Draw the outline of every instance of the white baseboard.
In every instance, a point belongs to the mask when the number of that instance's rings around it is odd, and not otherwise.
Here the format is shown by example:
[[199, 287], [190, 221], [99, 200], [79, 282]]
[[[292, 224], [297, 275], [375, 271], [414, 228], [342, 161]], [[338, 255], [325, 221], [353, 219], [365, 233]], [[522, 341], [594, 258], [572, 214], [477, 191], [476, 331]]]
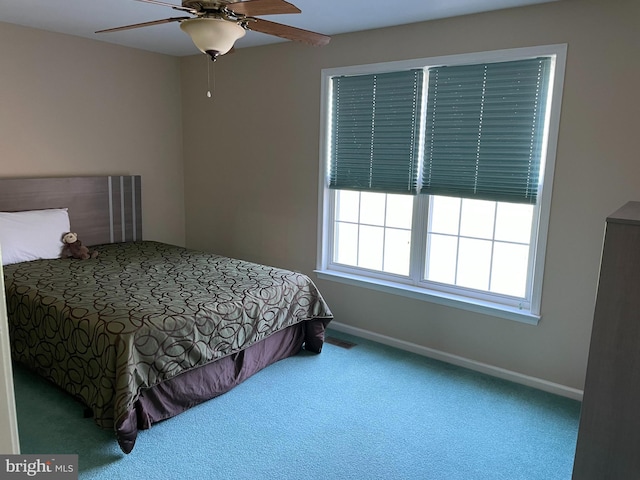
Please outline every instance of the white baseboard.
[[344, 324], [332, 321], [328, 327], [337, 331], [346, 333], [414, 353], [496, 377], [576, 400], [582, 401], [583, 391], [570, 387], [505, 369], [426, 347], [409, 342]]

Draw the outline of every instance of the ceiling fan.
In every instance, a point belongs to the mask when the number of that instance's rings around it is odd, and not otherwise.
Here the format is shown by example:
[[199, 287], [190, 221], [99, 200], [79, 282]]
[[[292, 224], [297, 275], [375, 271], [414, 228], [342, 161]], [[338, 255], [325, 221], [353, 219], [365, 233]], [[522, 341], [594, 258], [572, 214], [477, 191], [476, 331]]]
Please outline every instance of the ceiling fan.
[[180, 28], [189, 35], [197, 48], [210, 56], [213, 61], [231, 50], [236, 40], [244, 36], [246, 29], [316, 46], [326, 45], [330, 40], [329, 36], [290, 26], [257, 18], [257, 16], [279, 14], [301, 13], [300, 9], [283, 0], [182, 0], [182, 5], [176, 5], [157, 0], [135, 0], [142, 2], [166, 6], [179, 11], [186, 12], [194, 16], [175, 17], [112, 28], [97, 31], [96, 33], [112, 32], [167, 23], [180, 22]]

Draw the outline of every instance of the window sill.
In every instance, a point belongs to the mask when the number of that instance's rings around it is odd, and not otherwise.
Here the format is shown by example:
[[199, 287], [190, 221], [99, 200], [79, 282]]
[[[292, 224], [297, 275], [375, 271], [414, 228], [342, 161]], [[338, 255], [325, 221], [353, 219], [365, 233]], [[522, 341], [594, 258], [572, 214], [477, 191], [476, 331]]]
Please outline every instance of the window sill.
[[526, 311], [502, 305], [477, 300], [414, 287], [381, 280], [373, 279], [341, 272], [326, 270], [314, 270], [318, 277], [322, 279], [360, 287], [429, 302], [491, 316], [533, 325], [537, 325], [541, 317]]

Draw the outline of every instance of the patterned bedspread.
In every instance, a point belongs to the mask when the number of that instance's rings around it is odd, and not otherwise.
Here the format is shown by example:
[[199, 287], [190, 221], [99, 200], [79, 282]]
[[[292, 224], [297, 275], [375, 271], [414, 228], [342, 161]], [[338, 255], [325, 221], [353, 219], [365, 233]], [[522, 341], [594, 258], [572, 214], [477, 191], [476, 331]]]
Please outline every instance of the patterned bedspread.
[[155, 385], [180, 373], [239, 351], [286, 327], [310, 319], [330, 319], [332, 314], [312, 281], [303, 274], [155, 242], [133, 242], [98, 246], [99, 256], [92, 260], [43, 260], [10, 265], [4, 267], [13, 357], [79, 398], [93, 409], [96, 424], [109, 429], [129, 411], [142, 389]]

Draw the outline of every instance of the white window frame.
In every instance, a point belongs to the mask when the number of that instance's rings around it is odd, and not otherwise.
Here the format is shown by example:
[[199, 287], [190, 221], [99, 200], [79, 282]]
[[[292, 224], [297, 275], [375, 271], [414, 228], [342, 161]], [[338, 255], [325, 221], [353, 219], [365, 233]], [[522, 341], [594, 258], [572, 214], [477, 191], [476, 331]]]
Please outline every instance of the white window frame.
[[[542, 286], [555, 164], [567, 47], [565, 43], [485, 52], [325, 69], [321, 73], [321, 101], [318, 244], [316, 274], [320, 278], [385, 292], [531, 324], [537, 324], [541, 317]], [[555, 56], [555, 64], [550, 77], [550, 104], [547, 110], [547, 134], [543, 151], [538, 201], [535, 207], [532, 234], [532, 246], [534, 250], [530, 257], [534, 264], [530, 279], [532, 283], [530, 303], [526, 305], [513, 305], [494, 302], [495, 294], [466, 296], [463, 288], [454, 286], [440, 290], [429, 289], [426, 283], [416, 282], [414, 276], [408, 280], [401, 276], [332, 264], [332, 239], [334, 220], [333, 190], [328, 188], [328, 176], [330, 149], [332, 77], [340, 75], [372, 74], [438, 66], [513, 61], [546, 55]], [[414, 201], [414, 217], [412, 243], [426, 241], [426, 218], [429, 195], [417, 195]], [[410, 271], [424, 267], [425, 258], [413, 258]]]

